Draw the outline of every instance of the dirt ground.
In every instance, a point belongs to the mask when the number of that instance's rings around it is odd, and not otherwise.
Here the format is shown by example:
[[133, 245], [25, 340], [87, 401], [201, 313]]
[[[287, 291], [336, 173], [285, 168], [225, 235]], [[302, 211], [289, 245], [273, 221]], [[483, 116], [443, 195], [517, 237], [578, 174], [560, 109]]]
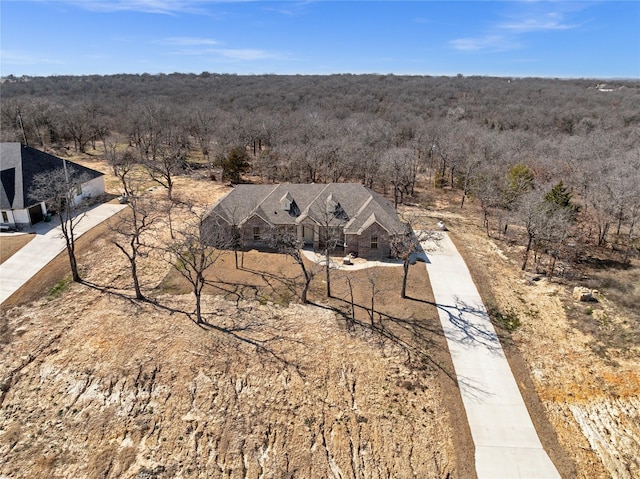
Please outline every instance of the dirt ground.
[[[640, 344], [633, 328], [634, 319], [602, 294], [596, 303], [580, 303], [572, 298], [573, 283], [550, 282], [545, 278], [534, 281], [520, 271], [522, 249], [488, 238], [480, 225], [480, 213], [471, 204], [465, 212], [449, 205], [454, 203], [447, 197], [434, 199], [437, 211], [433, 216], [446, 222], [458, 248], [465, 258], [485, 302], [497, 307], [502, 311], [515, 312], [522, 325], [512, 332], [499, 328], [502, 343], [545, 447], [565, 477], [594, 478], [640, 478]], [[639, 269], [635, 262], [628, 276]], [[554, 450], [553, 443], [559, 444], [561, 450]], [[584, 276], [595, 274], [589, 270]], [[456, 193], [441, 193], [450, 196]]]
[[[67, 257], [61, 255], [3, 307], [0, 322], [0, 476], [37, 478], [74, 477], [225, 477], [376, 478], [389, 477], [474, 478], [473, 447], [444, 338], [441, 333], [423, 264], [411, 268], [408, 300], [399, 301], [400, 269], [354, 274], [356, 315], [353, 322], [344, 279], [334, 274], [335, 299], [324, 299], [322, 273], [315, 276], [310, 296], [315, 305], [299, 305], [297, 297], [298, 266], [285, 256], [252, 251], [245, 254], [245, 269], [237, 270], [230, 253], [211, 271], [218, 283], [205, 292], [205, 327], [190, 321], [194, 298], [168, 265], [153, 255], [142, 259], [140, 270], [144, 290], [155, 302], [133, 302], [126, 260], [110, 242], [111, 224], [102, 225], [79, 239], [81, 273], [87, 284], [69, 283]], [[371, 276], [377, 290], [373, 327], [366, 291]], [[195, 196], [209, 202], [226, 189], [214, 184], [209, 192]], [[202, 185], [186, 190], [187, 180], [177, 189], [180, 195], [194, 195]], [[165, 192], [159, 189], [149, 192], [160, 199]]]
[[[67, 257], [62, 254], [1, 309], [0, 324], [0, 477], [98, 477], [105, 478], [234, 477], [367, 478], [397, 477], [474, 478], [473, 447], [444, 338], [439, 325], [424, 265], [411, 266], [407, 300], [399, 300], [401, 268], [383, 268], [353, 272], [349, 277], [354, 286], [355, 322], [346, 277], [337, 271], [332, 276], [333, 299], [324, 297], [324, 272], [318, 269], [310, 293], [311, 305], [298, 304], [300, 267], [283, 255], [246, 251], [243, 267], [236, 269], [233, 254], [224, 255], [208, 274], [213, 283], [204, 293], [205, 326], [191, 322], [194, 303], [187, 284], [160, 258], [151, 254], [140, 262], [143, 290], [154, 302], [133, 302], [127, 262], [110, 241], [112, 224], [104, 224], [79, 239], [81, 271], [87, 285], [69, 283]], [[631, 478], [640, 476], [640, 388], [638, 344], [627, 330], [629, 321], [606, 296], [589, 306], [572, 301], [571, 285], [531, 280], [518, 270], [519, 250], [486, 237], [472, 203], [461, 211], [446, 191], [420, 201], [430, 209], [432, 222], [444, 219], [487, 304], [516, 314], [522, 324], [513, 331], [499, 329], [502, 343], [542, 441], [564, 478]], [[176, 195], [210, 205], [229, 188], [196, 176], [177, 180]], [[165, 190], [150, 184], [148, 194], [161, 203]], [[105, 162], [91, 157], [84, 164], [108, 172]], [[372, 287], [376, 291], [372, 326], [369, 310]], [[107, 176], [107, 186], [117, 195], [117, 184]], [[619, 344], [605, 338], [628, 338]]]

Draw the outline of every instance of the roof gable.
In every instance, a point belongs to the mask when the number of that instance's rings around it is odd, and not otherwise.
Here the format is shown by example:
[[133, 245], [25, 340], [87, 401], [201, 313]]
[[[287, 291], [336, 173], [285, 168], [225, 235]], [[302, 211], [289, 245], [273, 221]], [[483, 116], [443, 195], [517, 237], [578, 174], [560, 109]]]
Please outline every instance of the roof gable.
[[256, 214], [271, 225], [293, 225], [308, 221], [321, 225], [328, 223], [333, 226], [342, 226], [346, 233], [359, 234], [370, 225], [371, 218], [391, 234], [403, 231], [402, 225], [392, 205], [383, 197], [358, 183], [332, 183], [326, 184], [237, 185], [231, 192], [216, 203], [209, 212], [228, 219], [230, 210], [235, 211], [235, 221], [226, 220], [230, 224], [237, 224]]

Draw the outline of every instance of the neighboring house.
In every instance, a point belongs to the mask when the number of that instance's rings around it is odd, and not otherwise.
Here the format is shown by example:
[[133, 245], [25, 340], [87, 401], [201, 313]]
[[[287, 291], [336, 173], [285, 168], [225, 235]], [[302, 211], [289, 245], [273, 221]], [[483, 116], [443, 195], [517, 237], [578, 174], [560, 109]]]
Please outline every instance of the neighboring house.
[[326, 238], [332, 238], [340, 248], [344, 248], [345, 253], [353, 253], [366, 258], [380, 258], [392, 256], [391, 238], [406, 232], [406, 224], [400, 221], [392, 204], [383, 197], [360, 184], [350, 183], [322, 184], [239, 185], [217, 202], [207, 214], [203, 222], [203, 228], [214, 228], [218, 226], [238, 231], [242, 248], [268, 248], [273, 232], [284, 232], [295, 235], [299, 241], [316, 249], [324, 247], [323, 242]]
[[67, 167], [72, 168], [80, 174], [87, 176], [89, 180], [83, 184], [74, 201], [79, 201], [85, 198], [99, 195], [105, 192], [104, 178], [102, 173], [68, 161], [20, 143], [0, 143], [0, 181], [1, 185], [0, 198], [0, 221], [4, 227], [28, 227], [43, 220], [47, 212], [46, 202], [47, 198], [30, 198], [30, 192], [36, 175]]

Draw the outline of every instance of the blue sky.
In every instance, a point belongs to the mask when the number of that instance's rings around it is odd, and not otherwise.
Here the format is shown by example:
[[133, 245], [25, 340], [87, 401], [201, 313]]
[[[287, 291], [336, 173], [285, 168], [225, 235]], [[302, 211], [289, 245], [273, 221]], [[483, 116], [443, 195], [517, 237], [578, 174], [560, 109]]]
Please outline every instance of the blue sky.
[[610, 78], [640, 78], [640, 1], [445, 1], [279, 1], [127, 0], [0, 0], [0, 75], [35, 75], [199, 72], [251, 74], [273, 73], [284, 74], [377, 73], [433, 75], [475, 75]]

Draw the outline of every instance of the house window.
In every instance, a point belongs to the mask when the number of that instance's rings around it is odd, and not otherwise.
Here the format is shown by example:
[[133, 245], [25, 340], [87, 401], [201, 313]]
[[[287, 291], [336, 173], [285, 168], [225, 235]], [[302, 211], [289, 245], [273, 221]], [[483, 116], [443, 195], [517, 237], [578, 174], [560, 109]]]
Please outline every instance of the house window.
[[260, 239], [260, 228], [258, 227], [253, 227], [253, 240], [255, 241], [259, 241]]
[[2, 220], [4, 223], [8, 223], [9, 221], [7, 213], [4, 211], [2, 211]]
[[377, 234], [373, 234], [371, 235], [370, 244], [370, 248], [373, 249], [377, 249], [378, 247], [378, 236]]

